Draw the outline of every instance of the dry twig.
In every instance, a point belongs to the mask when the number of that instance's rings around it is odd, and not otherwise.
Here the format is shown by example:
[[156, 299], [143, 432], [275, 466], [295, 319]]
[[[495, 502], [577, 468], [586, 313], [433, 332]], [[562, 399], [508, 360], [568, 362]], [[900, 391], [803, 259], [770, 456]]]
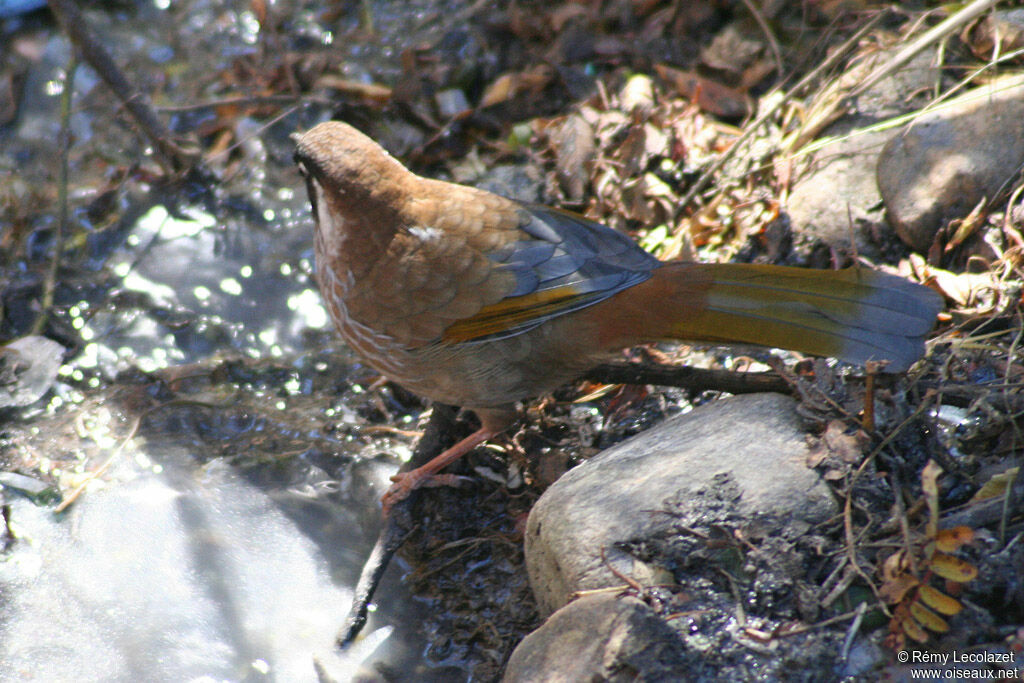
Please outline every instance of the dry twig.
[[187, 148], [176, 142], [150, 105], [147, 97], [136, 89], [114, 62], [110, 54], [89, 26], [74, 0], [48, 0], [49, 6], [62, 28], [82, 57], [95, 71], [120, 100], [154, 146], [157, 158], [168, 171], [183, 172], [193, 167], [199, 156], [198, 150]]

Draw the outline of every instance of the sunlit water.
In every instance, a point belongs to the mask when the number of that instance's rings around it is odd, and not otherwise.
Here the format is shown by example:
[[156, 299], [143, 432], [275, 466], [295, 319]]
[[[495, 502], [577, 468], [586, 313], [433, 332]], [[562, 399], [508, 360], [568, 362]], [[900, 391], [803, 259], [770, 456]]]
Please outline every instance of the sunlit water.
[[[166, 443], [134, 439], [64, 514], [9, 490], [10, 515], [17, 540], [0, 566], [0, 680], [80, 681], [317, 680], [314, 661], [335, 680], [349, 680], [378, 660], [399, 671], [425, 647], [415, 629], [391, 627], [393, 622], [415, 623], [414, 606], [394, 596], [402, 590], [393, 575], [381, 592], [384, 602], [361, 642], [342, 654], [333, 647], [334, 637], [348, 611], [352, 585], [369, 550], [379, 514], [371, 505], [392, 467], [387, 461], [354, 471], [342, 469], [357, 454], [339, 441], [337, 455], [345, 480], [294, 457], [263, 467], [245, 466], [246, 458], [278, 458], [281, 453], [247, 451], [252, 429], [302, 441], [290, 424], [299, 418], [285, 414], [278, 425], [269, 419], [293, 395], [309, 394], [308, 367], [291, 379], [253, 393], [262, 415], [226, 415], [200, 425], [203, 439], [175, 431], [173, 418], [160, 426]], [[145, 296], [134, 309], [116, 305], [88, 315], [95, 302], [82, 301], [78, 327], [87, 343], [60, 371], [66, 377], [92, 373], [109, 378], [131, 366], [152, 372], [222, 353], [247, 358], [285, 357], [301, 362], [303, 338], [331, 331], [301, 252], [289, 261], [261, 263], [260, 252], [271, 248], [254, 237], [229, 254], [216, 245], [221, 236], [198, 208], [186, 218], [173, 218], [159, 205], [142, 216], [127, 243], [141, 246], [113, 255], [125, 289]], [[102, 459], [121, 445], [95, 418], [94, 411], [81, 410], [82, 433]], [[58, 384], [48, 413], [76, 412], [83, 393]], [[340, 421], [356, 419], [342, 404], [332, 411]], [[206, 440], [229, 442], [206, 453]], [[84, 460], [89, 471], [98, 466], [95, 458]], [[101, 382], [92, 397], [107, 390]], [[177, 315], [181, 325], [166, 324]]]
[[286, 506], [240, 478], [230, 467], [211, 465], [202, 480], [144, 472], [114, 487], [91, 493], [58, 521], [49, 509], [14, 499], [11, 510], [21, 541], [0, 568], [4, 599], [0, 664], [0, 679], [61, 681], [160, 680], [312, 680], [315, 655], [339, 669], [354, 674], [359, 661], [335, 662], [331, 638], [351, 593], [332, 579], [330, 563], [311, 537], [298, 531], [288, 512], [301, 513], [301, 505]]
[[[300, 111], [270, 131], [260, 119], [231, 120], [241, 162], [226, 173], [227, 156], [205, 160], [223, 178], [211, 203], [177, 193], [167, 203], [148, 191], [142, 178], [130, 175], [113, 216], [127, 216], [125, 226], [92, 225], [84, 214], [73, 214], [85, 242], [74, 249], [73, 280], [58, 291], [58, 305], [81, 345], [66, 357], [52, 391], [30, 420], [6, 424], [8, 444], [28, 443], [9, 458], [34, 459], [70, 493], [76, 479], [112, 460], [65, 513], [55, 513], [55, 502], [8, 485], [3, 490], [16, 540], [0, 561], [0, 680], [65, 681], [317, 681], [315, 664], [336, 681], [373, 676], [374, 664], [407, 676], [423, 663], [424, 635], [417, 632], [418, 606], [403, 592], [397, 567], [388, 572], [363, 639], [342, 654], [332, 644], [348, 609], [350, 593], [380, 523], [377, 499], [395, 462], [364, 457], [406, 451], [409, 444], [323, 436], [316, 457], [333, 465], [274, 450], [275, 441], [303, 442], [311, 421], [322, 431], [341, 423], [357, 435], [362, 420], [340, 391], [361, 392], [358, 380], [320, 383], [305, 356], [337, 342], [313, 281], [311, 226], [301, 181], [291, 166], [287, 134], [329, 114]], [[94, 16], [115, 57], [144, 88], [162, 75], [161, 87], [188, 102], [217, 95], [188, 92], [193, 75], [228, 71], [234, 59], [254, 52], [260, 28], [249, 3], [191, 1], [180, 17], [175, 4], [160, 0]], [[119, 373], [172, 371], [191, 364], [207, 367], [224, 359], [278, 360], [293, 376], [254, 387], [226, 382], [224, 396], [243, 391], [253, 403], [191, 414], [178, 432], [172, 415], [156, 414], [127, 442], [124, 426], [139, 417], [113, 399], [125, 384]], [[8, 23], [5, 35], [40, 54], [27, 73], [21, 116], [5, 133], [2, 168], [18, 168], [12, 187], [27, 198], [27, 187], [53, 182], [63, 70], [71, 54], [65, 41], [44, 21], [27, 33]], [[130, 127], [110, 124], [118, 109], [91, 69], [83, 65], [76, 74], [71, 163], [72, 208], [83, 204], [146, 153]], [[381, 2], [374, 13], [384, 37], [376, 43], [343, 45], [346, 77], [384, 82], [399, 72], [400, 42], [416, 43], [415, 31], [433, 35], [419, 8], [433, 2]], [[272, 8], [290, 17], [292, 39], [326, 45], [359, 19], [348, 12], [332, 30], [321, 25], [319, 5], [301, 2]], [[34, 227], [41, 261], [48, 258], [53, 210]], [[172, 125], [187, 130], [211, 113], [160, 113]], [[61, 421], [79, 424], [69, 433], [46, 433]], [[414, 677], [428, 680], [438, 673], [420, 667]]]

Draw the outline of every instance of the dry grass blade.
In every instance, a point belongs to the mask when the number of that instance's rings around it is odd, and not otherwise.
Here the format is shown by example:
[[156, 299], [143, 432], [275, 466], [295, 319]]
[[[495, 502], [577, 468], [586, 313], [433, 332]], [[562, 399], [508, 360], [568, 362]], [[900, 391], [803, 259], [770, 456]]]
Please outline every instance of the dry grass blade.
[[898, 70], [925, 48], [955, 33], [961, 28], [985, 12], [993, 8], [998, 4], [998, 0], [975, 0], [929, 30], [903, 48], [886, 63], [877, 69], [851, 92], [851, 96], [855, 96], [869, 89], [885, 77], [890, 75]]
[[772, 119], [793, 94], [801, 92], [805, 87], [814, 82], [842, 61], [858, 43], [866, 35], [879, 23], [883, 15], [880, 13], [862, 27], [819, 65], [794, 85], [787, 96], [778, 98], [752, 122], [746, 126], [744, 131], [739, 137], [710, 167], [706, 169], [683, 197], [679, 206], [686, 206], [698, 196], [730, 159], [734, 157], [754, 135], [763, 124]]

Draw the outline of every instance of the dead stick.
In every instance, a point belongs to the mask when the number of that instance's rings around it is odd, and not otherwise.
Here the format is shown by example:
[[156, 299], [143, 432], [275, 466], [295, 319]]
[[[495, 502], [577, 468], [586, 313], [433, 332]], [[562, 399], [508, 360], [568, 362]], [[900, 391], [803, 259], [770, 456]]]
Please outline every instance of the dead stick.
[[[411, 495], [394, 505], [362, 570], [353, 595], [353, 601], [348, 615], [337, 637], [337, 645], [343, 649], [354, 640], [366, 623], [369, 604], [393, 555], [410, 536], [415, 527], [412, 520], [412, 506], [419, 492], [415, 490]], [[443, 451], [452, 433], [457, 412], [455, 408], [435, 403], [428, 423], [411, 459], [402, 469], [406, 470], [428, 461]]]
[[584, 374], [585, 378], [598, 382], [618, 384], [648, 384], [684, 388], [693, 391], [720, 391], [737, 394], [770, 392], [785, 393], [792, 393], [790, 386], [774, 372], [742, 373], [732, 371], [695, 368], [686, 366], [675, 366], [644, 363], [610, 363], [598, 366]]
[[52, 258], [44, 279], [41, 312], [33, 325], [32, 334], [42, 334], [51, 316], [58, 275], [64, 248], [64, 242], [69, 233], [69, 214], [68, 195], [69, 177], [70, 123], [72, 104], [73, 85], [78, 66], [78, 57], [73, 55], [68, 64], [60, 99], [61, 128], [58, 136], [59, 158], [57, 186], [58, 217]]
[[151, 107], [147, 97], [135, 89], [115, 63], [111, 56], [88, 25], [74, 0], [48, 0], [49, 7], [65, 32], [82, 57], [95, 71], [120, 100], [154, 146], [158, 159], [167, 171], [181, 172], [191, 168], [198, 157], [198, 152], [187, 150], [174, 141], [170, 133]]
[[366, 622], [370, 602], [394, 554], [411, 534], [412, 530], [403, 527], [396, 519], [397, 508], [407, 501], [403, 500], [396, 504], [391, 515], [385, 521], [385, 525], [364, 565], [353, 594], [353, 601], [348, 615], [336, 639], [337, 645], [341, 648], [347, 647], [359, 634]]

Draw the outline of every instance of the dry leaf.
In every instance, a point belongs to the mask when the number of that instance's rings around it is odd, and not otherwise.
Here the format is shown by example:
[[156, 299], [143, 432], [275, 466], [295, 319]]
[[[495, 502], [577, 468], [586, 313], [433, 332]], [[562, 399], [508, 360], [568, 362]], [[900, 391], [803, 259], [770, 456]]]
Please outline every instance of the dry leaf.
[[909, 574], [904, 574], [882, 584], [879, 589], [879, 595], [887, 604], [894, 604], [903, 601], [909, 591], [920, 585], [919, 579]]
[[990, 310], [995, 306], [997, 300], [998, 284], [992, 271], [980, 273], [955, 273], [929, 265], [919, 256], [915, 254], [910, 257], [911, 269], [920, 280], [928, 283], [943, 295], [963, 308], [975, 309], [979, 312]]
[[916, 641], [923, 643], [929, 641], [929, 636], [917, 623], [914, 619], [907, 615], [901, 620], [901, 627], [904, 633]]
[[949, 629], [948, 623], [943, 619], [919, 602], [914, 602], [909, 606], [909, 610], [914, 619], [917, 623], [931, 631], [939, 633], [946, 633]]
[[937, 480], [943, 471], [939, 465], [933, 460], [929, 460], [923, 469], [921, 475], [922, 489], [926, 499], [929, 511], [929, 518], [927, 523], [926, 534], [927, 538], [934, 538], [936, 534], [939, 515], [938, 485]]
[[963, 605], [955, 599], [928, 585], [922, 585], [919, 589], [918, 596], [921, 601], [939, 613], [950, 616], [958, 613], [963, 609]]
[[734, 23], [726, 26], [715, 34], [711, 41], [700, 53], [702, 63], [714, 69], [735, 74], [741, 74], [764, 50], [764, 42], [758, 37], [752, 37], [739, 30], [738, 25]]
[[340, 93], [354, 96], [379, 103], [385, 103], [391, 98], [393, 90], [389, 87], [372, 83], [366, 83], [349, 79], [333, 74], [324, 74], [316, 80], [314, 87], [334, 90]]
[[973, 53], [981, 59], [988, 60], [994, 58], [995, 48], [998, 44], [1000, 56], [1024, 47], [1024, 14], [1019, 10], [1006, 11], [989, 13], [979, 20], [968, 25], [961, 33], [961, 38], [970, 48]]
[[507, 73], [500, 76], [488, 85], [481, 98], [479, 105], [480, 108], [485, 108], [492, 105], [504, 102], [512, 98], [516, 94], [519, 82], [519, 74], [513, 74]]
[[952, 223], [956, 228], [953, 235], [947, 241], [943, 248], [947, 254], [962, 244], [984, 224], [982, 211], [987, 204], [987, 199], [983, 197], [967, 216], [960, 220]]
[[935, 553], [929, 565], [929, 569], [935, 574], [942, 578], [959, 583], [964, 583], [973, 580], [977, 575], [977, 568], [970, 563], [957, 557], [943, 553]]
[[840, 420], [834, 420], [829, 423], [823, 436], [826, 445], [831, 453], [846, 463], [855, 464], [861, 461], [866, 447], [869, 442], [869, 438], [863, 430], [857, 430], [852, 433], [848, 433], [845, 423]]
[[551, 11], [546, 17], [552, 28], [555, 32], [561, 32], [566, 25], [572, 20], [577, 19], [587, 19], [587, 11], [580, 3], [563, 3]]
[[749, 111], [746, 99], [739, 91], [712, 80], [703, 77], [693, 72], [676, 69], [659, 63], [654, 67], [659, 76], [669, 82], [679, 94], [693, 101], [703, 110], [727, 119], [738, 119], [747, 115]]
[[614, 156], [623, 166], [621, 173], [625, 177], [631, 177], [636, 175], [647, 165], [646, 148], [646, 127], [639, 125], [630, 126], [629, 132], [616, 151]]
[[631, 114], [638, 112], [649, 112], [654, 106], [654, 90], [652, 78], [641, 73], [630, 77], [623, 86], [619, 97], [621, 110]]
[[593, 128], [580, 114], [571, 114], [559, 125], [549, 130], [549, 139], [555, 153], [556, 168], [560, 185], [568, 198], [574, 201], [579, 201], [583, 199], [592, 164], [596, 154], [595, 137]]
[[1019, 471], [1019, 467], [1012, 467], [1001, 473], [992, 476], [974, 495], [970, 500], [969, 504], [977, 503], [992, 498], [1004, 495], [1007, 489], [1014, 481]]
[[670, 138], [665, 128], [648, 123], [644, 124], [645, 140], [645, 153], [648, 158], [653, 157], [666, 157], [670, 156]]
[[526, 71], [503, 74], [489, 84], [480, 99], [479, 107], [484, 108], [505, 102], [521, 94], [528, 92], [536, 94], [549, 84], [553, 76], [553, 71], [548, 65], [539, 65]]
[[905, 557], [905, 551], [901, 549], [889, 556], [882, 565], [882, 577], [887, 581], [893, 580], [905, 572], [908, 566]]
[[969, 527], [960, 525], [949, 529], [943, 529], [938, 531], [935, 537], [935, 548], [940, 551], [948, 553], [955, 552], [965, 544], [973, 540], [974, 536], [974, 531]]

